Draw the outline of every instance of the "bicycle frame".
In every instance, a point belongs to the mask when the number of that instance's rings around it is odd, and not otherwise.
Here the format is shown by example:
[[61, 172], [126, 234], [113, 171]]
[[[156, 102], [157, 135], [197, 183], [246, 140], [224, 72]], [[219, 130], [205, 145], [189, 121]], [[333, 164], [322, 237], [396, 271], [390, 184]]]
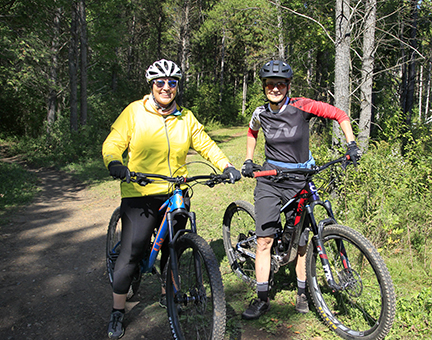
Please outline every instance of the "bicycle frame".
[[[296, 208], [294, 227], [296, 231], [295, 238], [291, 242], [291, 248], [289, 252], [289, 262], [295, 259], [301, 234], [308, 225], [313, 235], [312, 241], [322, 262], [325, 273], [326, 279], [330, 287], [334, 290], [339, 290], [344, 288], [336, 284], [329, 263], [325, 248], [322, 239], [322, 234], [323, 228], [327, 225], [337, 223], [333, 213], [330, 201], [321, 201], [319, 197], [318, 192], [313, 181], [309, 179], [306, 184], [304, 189], [299, 192], [280, 209], [280, 213], [286, 212]], [[349, 261], [342, 241], [337, 241], [338, 252], [342, 259], [345, 269], [350, 269]], [[317, 225], [314, 215], [314, 210], [316, 206], [322, 206], [326, 211], [328, 218], [321, 220]]]
[[[321, 202], [315, 185], [312, 180], [311, 176], [325, 169], [334, 164], [341, 162], [346, 161], [346, 156], [330, 162], [316, 169], [298, 169], [290, 171], [285, 170], [281, 171], [272, 170], [256, 172], [253, 177], [270, 176], [278, 175], [278, 179], [283, 179], [286, 173], [288, 178], [298, 179], [298, 177], [288, 175], [296, 172], [306, 174], [306, 186], [284, 205], [280, 209], [280, 214], [295, 211], [294, 233], [290, 242], [288, 252], [283, 258], [282, 265], [292, 261], [296, 258], [301, 234], [302, 234], [306, 227], [309, 227], [313, 234], [312, 241], [322, 262], [328, 284], [334, 290], [339, 290], [344, 288], [336, 284], [330, 266], [324, 245], [322, 241], [322, 234], [323, 228], [327, 225], [337, 223], [332, 210], [331, 203], [327, 200]], [[338, 252], [342, 260], [345, 269], [349, 271], [351, 267], [342, 241], [337, 241]], [[314, 210], [316, 206], [322, 206], [326, 211], [328, 217], [322, 220], [317, 224], [314, 215]], [[241, 252], [247, 253], [240, 248], [240, 241], [236, 248]], [[283, 231], [276, 236], [279, 240]]]
[[[160, 214], [164, 211], [164, 216], [154, 239], [149, 256], [145, 258], [141, 261], [141, 273], [152, 273], [156, 259], [164, 241], [166, 241], [168, 234], [169, 236], [169, 240], [170, 258], [175, 286], [175, 291], [179, 291], [179, 285], [177, 265], [177, 259], [174, 250], [174, 245], [177, 239], [186, 232], [191, 232], [196, 233], [196, 220], [194, 212], [188, 212], [184, 203], [184, 198], [182, 190], [180, 188], [176, 188], [173, 192], [172, 196], [165, 201], [159, 209]], [[183, 215], [189, 219], [191, 225], [191, 229], [179, 229], [174, 236], [173, 221], [176, 215]]]

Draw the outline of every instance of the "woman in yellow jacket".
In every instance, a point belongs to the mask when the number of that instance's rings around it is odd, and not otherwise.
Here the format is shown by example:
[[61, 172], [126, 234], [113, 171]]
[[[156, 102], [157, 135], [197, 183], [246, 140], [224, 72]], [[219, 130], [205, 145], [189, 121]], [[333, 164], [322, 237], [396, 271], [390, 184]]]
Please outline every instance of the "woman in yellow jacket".
[[[113, 177], [123, 179], [129, 175], [129, 171], [158, 174], [170, 176], [176, 171], [175, 175], [187, 176], [187, 168], [181, 166], [185, 164], [188, 151], [191, 147], [222, 171], [229, 174], [232, 184], [241, 178], [240, 172], [234, 167], [212, 139], [208, 135], [190, 110], [178, 106], [175, 100], [179, 81], [182, 76], [180, 68], [172, 61], [163, 59], [153, 63], [146, 72], [146, 78], [151, 88], [151, 93], [143, 98], [128, 105], [114, 123], [109, 135], [103, 144], [102, 150], [104, 162]], [[123, 321], [125, 310], [126, 296], [134, 274], [142, 257], [153, 231], [160, 223], [158, 209], [168, 197], [169, 186], [164, 183], [141, 186], [135, 183], [122, 182], [121, 189], [122, 248], [115, 265], [113, 285], [113, 307], [108, 328], [108, 338], [117, 339], [124, 335]], [[167, 261], [168, 251], [162, 246], [161, 273]], [[123, 165], [122, 156], [126, 148], [128, 152], [128, 166]], [[165, 307], [164, 289], [163, 287], [160, 305]], [[189, 208], [190, 203], [186, 196], [186, 204]]]

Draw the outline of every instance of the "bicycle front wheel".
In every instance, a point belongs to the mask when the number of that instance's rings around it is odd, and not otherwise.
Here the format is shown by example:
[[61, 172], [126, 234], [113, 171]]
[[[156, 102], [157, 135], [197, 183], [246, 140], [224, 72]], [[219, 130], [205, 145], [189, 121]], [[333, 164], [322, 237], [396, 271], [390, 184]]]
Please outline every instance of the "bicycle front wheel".
[[334, 224], [324, 227], [322, 236], [331, 271], [336, 282], [341, 288], [334, 292], [328, 285], [326, 278], [329, 268], [324, 268], [313, 242], [309, 243], [306, 261], [306, 268], [309, 291], [315, 306], [325, 323], [342, 338], [347, 339], [379, 340], [384, 338], [390, 330], [395, 316], [395, 294], [393, 284], [387, 268], [382, 258], [372, 244], [360, 233], [348, 227]]
[[255, 263], [256, 248], [257, 244], [255, 230], [255, 215], [253, 205], [245, 201], [238, 200], [232, 203], [226, 209], [223, 220], [223, 232], [224, 248], [232, 270], [246, 283], [253, 288], [256, 286]]
[[[106, 263], [108, 276], [111, 286], [113, 283], [114, 272], [115, 264], [121, 250], [121, 243], [122, 227], [120, 215], [120, 207], [117, 207], [111, 216], [107, 232], [106, 245]], [[127, 294], [127, 298], [128, 300], [134, 296], [138, 290], [140, 285], [141, 279], [141, 273], [138, 266], [137, 268]]]
[[167, 309], [170, 323], [174, 339], [187, 340], [197, 339], [204, 340], [216, 340], [223, 339], [225, 330], [226, 312], [225, 299], [221, 275], [216, 257], [213, 251], [206, 241], [197, 234], [187, 233], [178, 239], [175, 245], [175, 249], [177, 256], [177, 262], [180, 287], [175, 288], [172, 275], [171, 260], [169, 264], [166, 287]]

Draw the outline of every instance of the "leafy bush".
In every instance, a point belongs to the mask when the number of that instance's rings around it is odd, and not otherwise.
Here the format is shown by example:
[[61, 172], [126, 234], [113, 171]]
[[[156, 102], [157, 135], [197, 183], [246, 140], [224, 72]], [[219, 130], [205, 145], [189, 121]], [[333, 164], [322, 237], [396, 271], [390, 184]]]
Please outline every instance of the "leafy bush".
[[431, 190], [432, 164], [432, 159], [424, 157], [422, 163], [412, 162], [400, 153], [400, 146], [383, 141], [370, 146], [369, 150], [362, 158], [358, 168], [349, 170], [339, 183], [340, 196], [338, 197], [336, 209], [340, 222], [349, 225], [362, 232], [380, 248], [386, 248], [413, 247], [420, 256], [429, 256], [426, 252], [427, 243], [430, 242], [432, 217], [432, 194]]

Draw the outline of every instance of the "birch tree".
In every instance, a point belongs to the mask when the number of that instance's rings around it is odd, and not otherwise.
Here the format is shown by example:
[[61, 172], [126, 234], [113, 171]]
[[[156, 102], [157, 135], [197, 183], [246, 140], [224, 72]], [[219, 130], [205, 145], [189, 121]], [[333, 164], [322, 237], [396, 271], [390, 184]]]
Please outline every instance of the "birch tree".
[[[349, 115], [350, 113], [350, 46], [351, 42], [350, 29], [350, 20], [351, 12], [349, 0], [336, 0], [335, 21], [335, 82], [334, 86], [335, 106], [344, 111]], [[341, 143], [342, 133], [338, 123], [334, 120], [333, 125], [333, 130], [332, 145], [338, 145]]]
[[361, 149], [365, 151], [368, 149], [368, 143], [370, 135], [370, 130], [372, 118], [372, 111], [373, 105], [372, 101], [373, 79], [375, 45], [376, 6], [376, 0], [366, 0], [365, 5], [363, 40], [362, 53], [363, 51], [361, 77], [361, 84], [360, 88], [361, 94], [361, 109], [359, 121], [359, 129], [358, 140]]

